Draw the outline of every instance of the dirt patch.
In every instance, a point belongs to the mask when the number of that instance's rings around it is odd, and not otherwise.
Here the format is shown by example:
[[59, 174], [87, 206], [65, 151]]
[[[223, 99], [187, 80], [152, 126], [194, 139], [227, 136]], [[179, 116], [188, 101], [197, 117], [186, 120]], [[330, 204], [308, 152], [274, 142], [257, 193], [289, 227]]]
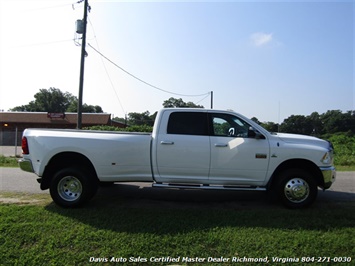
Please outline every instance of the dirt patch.
[[34, 194], [15, 192], [1, 192], [0, 195], [0, 204], [6, 204], [27, 205], [39, 205], [48, 204], [51, 200], [49, 196], [48, 195], [38, 194]]

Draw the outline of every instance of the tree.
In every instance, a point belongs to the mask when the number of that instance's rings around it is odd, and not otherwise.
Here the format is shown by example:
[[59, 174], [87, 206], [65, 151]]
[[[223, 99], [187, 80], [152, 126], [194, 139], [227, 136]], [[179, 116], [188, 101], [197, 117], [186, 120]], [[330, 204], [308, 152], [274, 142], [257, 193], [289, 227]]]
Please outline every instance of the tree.
[[263, 124], [257, 119], [259, 118], [253, 117], [250, 119], [259, 125]]
[[196, 108], [204, 108], [204, 106], [200, 105], [196, 105], [195, 103], [191, 102], [184, 102], [181, 98], [177, 99], [172, 97], [163, 102], [163, 107], [166, 108], [177, 108], [181, 107]]
[[278, 123], [270, 122], [263, 122], [265, 123], [261, 123], [261, 126], [270, 132], [278, 132], [279, 128], [279, 124]]
[[156, 114], [156, 113], [151, 116], [149, 111], [145, 111], [147, 112], [139, 113], [133, 112], [128, 114], [128, 120], [127, 118], [128, 123], [130, 126], [134, 125], [138, 125], [139, 126], [144, 125], [153, 126]]
[[302, 115], [291, 115], [289, 118], [285, 119], [281, 125], [280, 126], [280, 131], [283, 132], [300, 134], [309, 135], [313, 132], [313, 127], [310, 119]]
[[322, 127], [322, 123], [320, 119], [320, 116], [318, 112], [314, 112], [309, 116], [307, 116], [308, 120], [312, 127], [312, 135], [321, 135], [323, 131]]
[[349, 111], [343, 114], [341, 110], [328, 110], [327, 112], [320, 115], [316, 112], [314, 112], [310, 115], [305, 117], [301, 115], [292, 115], [283, 121], [279, 129], [283, 132], [309, 135], [313, 135], [320, 136], [324, 134], [332, 134], [340, 132], [346, 132], [350, 135], [355, 134], [355, 111]]
[[346, 117], [347, 115], [342, 113], [340, 110], [328, 110], [326, 113], [322, 114], [320, 119], [321, 119], [323, 126], [325, 132], [328, 133], [345, 132], [349, 130], [350, 130], [350, 125], [348, 125]]
[[[101, 106], [95, 105], [97, 106], [89, 105], [84, 103], [82, 106], [82, 112], [85, 113], [103, 113]], [[75, 96], [74, 98], [70, 105], [67, 109], [66, 111], [69, 112], [77, 112], [78, 102], [77, 98]]]
[[[39, 92], [34, 95], [35, 100], [30, 102], [26, 105], [18, 106], [9, 110], [14, 111], [18, 111], [41, 112], [51, 112], [56, 113], [73, 112], [77, 112], [77, 106], [78, 100], [75, 96], [68, 92], [63, 93], [60, 89], [51, 87], [48, 89], [40, 89]], [[102, 113], [103, 111], [101, 107], [97, 105], [95, 106], [91, 105], [83, 104], [83, 112], [94, 113]]]

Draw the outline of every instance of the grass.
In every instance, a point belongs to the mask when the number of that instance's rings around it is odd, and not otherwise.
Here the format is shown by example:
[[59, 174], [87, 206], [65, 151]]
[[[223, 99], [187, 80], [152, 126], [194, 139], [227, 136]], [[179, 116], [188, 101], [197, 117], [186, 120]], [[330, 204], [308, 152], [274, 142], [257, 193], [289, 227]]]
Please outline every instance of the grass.
[[[182, 261], [182, 257], [196, 258], [220, 257], [229, 258], [236, 257], [259, 258], [286, 257], [332, 257], [352, 257], [355, 261], [355, 231], [354, 222], [355, 218], [354, 205], [345, 203], [313, 207], [309, 209], [293, 211], [276, 206], [265, 207], [239, 208], [223, 207], [223, 203], [209, 207], [203, 203], [197, 205], [194, 203], [181, 205], [174, 202], [167, 206], [163, 201], [155, 201], [149, 206], [131, 205], [126, 202], [132, 199], [96, 199], [83, 209], [62, 209], [52, 203], [48, 195], [33, 196], [37, 203], [28, 203], [32, 195], [19, 195], [28, 201], [16, 204], [4, 203], [0, 204], [0, 264], [9, 265], [88, 265], [91, 260], [102, 258], [110, 261], [113, 257], [118, 260], [123, 259], [128, 260], [122, 265], [143, 265], [138, 260], [148, 260], [144, 265], [188, 265]], [[152, 257], [159, 258], [163, 257], [180, 258], [179, 263], [149, 262]], [[19, 196], [11, 193], [1, 196], [9, 198]], [[222, 265], [231, 265], [228, 261]], [[189, 266], [197, 263], [188, 263]], [[115, 263], [104, 263], [108, 265]]]
[[18, 167], [18, 158], [14, 157], [8, 157], [1, 155], [0, 156], [0, 167]]
[[339, 165], [334, 166], [336, 167], [336, 171], [340, 171], [338, 172], [345, 171], [355, 171], [355, 165], [345, 166]]

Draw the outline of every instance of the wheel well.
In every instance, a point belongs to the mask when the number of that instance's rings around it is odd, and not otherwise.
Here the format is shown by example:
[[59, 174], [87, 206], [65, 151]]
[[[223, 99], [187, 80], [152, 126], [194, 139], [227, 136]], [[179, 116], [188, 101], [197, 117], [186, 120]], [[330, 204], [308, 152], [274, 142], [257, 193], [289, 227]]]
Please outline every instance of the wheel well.
[[41, 189], [44, 190], [49, 188], [51, 179], [55, 173], [59, 170], [64, 168], [77, 166], [81, 167], [92, 173], [97, 179], [97, 175], [94, 167], [90, 160], [85, 156], [79, 153], [73, 152], [62, 152], [52, 157], [45, 168], [42, 178], [41, 185]]
[[268, 184], [268, 188], [271, 188], [277, 181], [279, 174], [285, 170], [295, 168], [304, 170], [308, 172], [315, 178], [317, 185], [321, 187], [324, 185], [324, 181], [322, 177], [322, 173], [318, 166], [316, 165], [312, 162], [308, 160], [302, 159], [292, 159], [284, 162], [279, 165], [274, 172]]

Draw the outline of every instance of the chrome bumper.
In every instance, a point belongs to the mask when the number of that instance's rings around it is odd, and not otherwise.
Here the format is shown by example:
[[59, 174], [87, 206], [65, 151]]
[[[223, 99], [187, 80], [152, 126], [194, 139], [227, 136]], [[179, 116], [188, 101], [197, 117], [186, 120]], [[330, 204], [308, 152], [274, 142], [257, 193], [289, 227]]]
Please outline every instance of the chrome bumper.
[[327, 189], [331, 187], [332, 183], [334, 183], [336, 179], [336, 174], [335, 167], [331, 166], [327, 167], [320, 167], [320, 169], [322, 172], [324, 183], [323, 189]]
[[21, 169], [24, 171], [28, 172], [32, 172], [33, 173], [34, 171], [32, 166], [32, 162], [30, 160], [24, 159], [20, 159], [18, 162]]

